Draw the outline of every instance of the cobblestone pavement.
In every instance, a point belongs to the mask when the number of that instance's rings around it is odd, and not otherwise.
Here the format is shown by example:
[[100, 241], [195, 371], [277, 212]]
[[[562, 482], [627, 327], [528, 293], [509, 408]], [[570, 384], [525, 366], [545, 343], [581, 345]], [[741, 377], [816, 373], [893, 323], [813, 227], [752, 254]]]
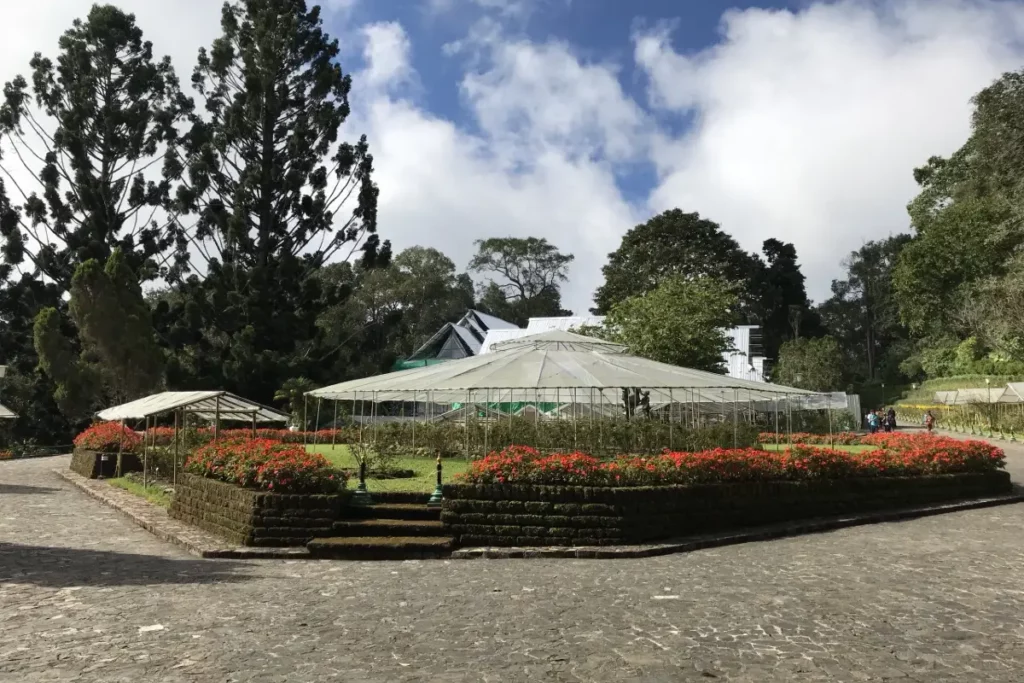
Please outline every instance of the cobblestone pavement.
[[1024, 505], [1014, 505], [671, 556], [636, 560], [521, 560], [374, 563], [201, 560], [159, 540], [52, 474], [56, 458], [0, 463], [0, 681], [176, 682], [181, 681], [502, 681], [1022, 681], [1024, 671]]

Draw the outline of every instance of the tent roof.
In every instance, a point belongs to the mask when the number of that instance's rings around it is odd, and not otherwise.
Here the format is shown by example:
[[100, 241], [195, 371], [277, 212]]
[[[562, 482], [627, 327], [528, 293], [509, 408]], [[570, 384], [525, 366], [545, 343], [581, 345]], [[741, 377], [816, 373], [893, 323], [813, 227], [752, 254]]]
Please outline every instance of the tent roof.
[[0, 405], [0, 419], [14, 419], [18, 416], [15, 413], [1, 404]]
[[555, 330], [496, 344], [492, 352], [440, 364], [349, 381], [308, 392], [310, 396], [339, 400], [409, 400], [412, 392], [421, 392], [423, 400], [460, 402], [466, 400], [507, 401], [523, 400], [564, 401], [580, 403], [619, 401], [622, 387], [640, 387], [651, 392], [651, 403], [670, 401], [698, 401], [761, 400], [788, 395], [814, 395], [808, 391], [669, 365], [630, 355], [623, 346], [559, 330]]
[[291, 418], [287, 414], [223, 391], [183, 391], [179, 392], [162, 392], [100, 411], [97, 415], [101, 420], [112, 421], [130, 419], [141, 419], [166, 413], [181, 408], [190, 410], [205, 420], [212, 420], [219, 414], [221, 420], [249, 421], [255, 417], [256, 422], [286, 422]]

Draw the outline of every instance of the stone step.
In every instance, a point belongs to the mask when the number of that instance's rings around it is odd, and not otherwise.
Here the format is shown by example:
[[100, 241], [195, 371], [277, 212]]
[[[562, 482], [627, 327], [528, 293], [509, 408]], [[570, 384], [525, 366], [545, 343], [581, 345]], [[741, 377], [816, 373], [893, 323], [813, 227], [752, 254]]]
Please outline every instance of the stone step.
[[430, 537], [412, 536], [372, 537], [344, 536], [343, 537], [315, 538], [306, 545], [312, 557], [357, 560], [387, 560], [432, 559], [449, 557], [453, 547], [453, 539], [442, 537]]
[[371, 496], [376, 504], [419, 504], [426, 505], [432, 494], [419, 492], [375, 492], [371, 491]]
[[423, 504], [391, 503], [385, 503], [364, 507], [348, 506], [343, 513], [343, 517], [367, 519], [439, 520], [440, 516], [440, 508], [429, 508]]
[[447, 535], [441, 520], [389, 519], [363, 519], [355, 521], [340, 521], [333, 524], [333, 532], [339, 536], [356, 536], [369, 537], [374, 536], [391, 537], [431, 537]]

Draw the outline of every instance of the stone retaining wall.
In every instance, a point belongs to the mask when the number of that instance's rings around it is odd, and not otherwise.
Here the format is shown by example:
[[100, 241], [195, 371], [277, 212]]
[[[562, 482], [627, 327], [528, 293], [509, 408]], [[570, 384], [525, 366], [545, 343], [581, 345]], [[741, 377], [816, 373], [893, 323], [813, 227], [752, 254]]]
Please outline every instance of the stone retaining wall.
[[269, 547], [302, 546], [313, 538], [331, 534], [333, 523], [340, 517], [345, 495], [277, 494], [249, 490], [230, 484], [189, 474], [180, 474], [168, 514], [172, 517], [216, 534], [238, 545]]
[[[75, 449], [73, 453], [70, 468], [74, 472], [84, 477], [92, 479], [98, 478], [101, 473], [101, 468], [105, 469], [104, 476], [114, 477], [118, 457], [117, 453], [102, 453], [97, 451], [85, 449]], [[121, 474], [137, 471], [142, 471], [143, 467], [140, 457], [133, 453], [121, 453]], [[104, 454], [109, 458], [105, 467], [101, 459]]]
[[1008, 472], [994, 472], [920, 477], [735, 483], [714, 485], [612, 488], [601, 487], [520, 485], [445, 485], [441, 519], [460, 546], [556, 546], [628, 544], [819, 517], [897, 509], [901, 507], [974, 498], [1008, 492], [1012, 489]]

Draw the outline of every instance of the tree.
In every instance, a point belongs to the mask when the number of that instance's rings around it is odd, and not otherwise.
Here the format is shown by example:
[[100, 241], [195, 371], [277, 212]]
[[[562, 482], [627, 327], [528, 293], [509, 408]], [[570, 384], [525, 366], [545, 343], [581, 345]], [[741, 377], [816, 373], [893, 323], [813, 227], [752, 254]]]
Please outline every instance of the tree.
[[[20, 75], [4, 86], [4, 101], [0, 108], [0, 134], [9, 144], [9, 152], [0, 162], [0, 170], [21, 200], [21, 215], [15, 215], [0, 192], [0, 234], [5, 240], [4, 253], [9, 263], [20, 264], [25, 259], [66, 293], [77, 265], [91, 258], [104, 262], [116, 246], [121, 248], [130, 268], [146, 280], [168, 271], [169, 250], [176, 232], [174, 214], [167, 214], [171, 183], [181, 170], [171, 152], [178, 138], [177, 125], [191, 109], [191, 102], [181, 94], [168, 57], [155, 62], [150, 42], [144, 40], [133, 15], [110, 5], [94, 5], [84, 22], [76, 19], [60, 40], [60, 54], [55, 62], [37, 53], [31, 61], [31, 84]], [[147, 171], [163, 161], [164, 180], [148, 180]], [[26, 171], [32, 182], [31, 186], [15, 180], [17, 173]], [[36, 103], [46, 119], [38, 118], [32, 103]]]
[[407, 355], [445, 324], [462, 316], [474, 303], [473, 283], [468, 274], [458, 274], [454, 262], [444, 254], [435, 249], [415, 246], [407, 249], [395, 256], [390, 273], [399, 283], [398, 293], [402, 315], [401, 337], [396, 346], [402, 354]]
[[51, 379], [55, 387], [53, 398], [57, 406], [71, 423], [80, 422], [88, 418], [99, 403], [99, 376], [95, 368], [80, 358], [64, 330], [61, 329], [61, 316], [55, 308], [49, 307], [40, 311], [34, 323], [34, 343], [39, 362], [39, 370]]
[[93, 258], [79, 266], [72, 280], [69, 308], [84, 349], [95, 354], [114, 399], [118, 402], [124, 402], [156, 391], [162, 385], [164, 361], [162, 353], [156, 341], [149, 308], [144, 299], [135, 275], [128, 266], [120, 249], [115, 249], [103, 267]]
[[715, 372], [723, 372], [723, 354], [730, 350], [731, 342], [725, 331], [735, 323], [737, 298], [734, 285], [715, 278], [703, 277], [692, 279], [681, 276], [673, 276], [666, 279], [651, 292], [630, 297], [614, 306], [605, 319], [603, 337], [626, 345], [633, 354], [673, 365]]
[[908, 332], [901, 322], [898, 304], [893, 292], [893, 271], [904, 248], [911, 240], [910, 235], [898, 235], [882, 240], [869, 242], [849, 255], [845, 261], [846, 278], [832, 281], [832, 296], [819, 307], [818, 311], [831, 336], [836, 339], [843, 353], [843, 365], [848, 368], [851, 379], [858, 381], [890, 380], [897, 381], [900, 375], [899, 366], [911, 351]]
[[815, 336], [821, 333], [820, 321], [807, 296], [805, 286], [805, 278], [800, 269], [794, 245], [771, 238], [764, 241], [762, 249], [765, 259], [764, 268], [755, 269], [751, 279], [751, 297], [756, 299], [756, 318], [762, 328], [764, 352], [768, 358], [777, 358], [780, 347], [785, 341], [803, 336]]
[[516, 238], [508, 237], [475, 241], [478, 251], [469, 264], [470, 271], [489, 275], [480, 299], [481, 307], [491, 314], [523, 327], [531, 317], [572, 315], [561, 308], [560, 283], [567, 281], [569, 264], [574, 260], [574, 255], [562, 253], [543, 238]]
[[761, 264], [757, 258], [743, 251], [735, 240], [723, 231], [717, 223], [700, 217], [699, 213], [685, 213], [679, 209], [672, 209], [656, 216], [626, 232], [619, 249], [609, 254], [609, 262], [603, 267], [604, 281], [595, 294], [594, 314], [608, 314], [615, 304], [653, 290], [670, 276], [681, 276], [693, 279], [704, 277], [722, 278], [730, 282], [747, 283], [753, 275], [759, 272]]
[[[209, 51], [201, 49], [192, 81], [203, 101], [206, 118], [195, 117], [184, 144], [187, 177], [176, 197], [181, 211], [197, 216], [196, 229], [177, 245], [184, 260], [189, 246], [202, 262], [206, 278], [193, 277], [179, 284], [180, 300], [158, 310], [163, 336], [184, 341], [186, 362], [171, 368], [177, 381], [190, 386], [218, 380], [224, 388], [267, 401], [286, 378], [298, 376], [320, 377], [325, 367], [317, 362], [325, 347], [317, 322], [323, 310], [336, 303], [316, 274], [330, 259], [359, 253], [365, 267], [387, 263], [391, 249], [376, 236], [378, 190], [372, 179], [373, 159], [364, 136], [356, 143], [338, 142], [340, 128], [349, 115], [351, 80], [338, 65], [339, 45], [323, 31], [319, 5], [308, 9], [304, 0], [241, 0], [223, 5], [220, 35]], [[183, 319], [191, 321], [188, 329], [177, 324]]]
[[819, 392], [838, 391], [843, 385], [843, 373], [842, 352], [837, 341], [829, 336], [818, 338], [799, 338], [784, 343], [780, 349], [779, 359], [772, 373], [772, 380], [780, 384]]
[[308, 402], [305, 395], [308, 392], [318, 388], [317, 384], [305, 377], [287, 379], [274, 394], [274, 402], [284, 403], [291, 417], [291, 424], [305, 431], [313, 427], [316, 420], [315, 411], [308, 411]]

